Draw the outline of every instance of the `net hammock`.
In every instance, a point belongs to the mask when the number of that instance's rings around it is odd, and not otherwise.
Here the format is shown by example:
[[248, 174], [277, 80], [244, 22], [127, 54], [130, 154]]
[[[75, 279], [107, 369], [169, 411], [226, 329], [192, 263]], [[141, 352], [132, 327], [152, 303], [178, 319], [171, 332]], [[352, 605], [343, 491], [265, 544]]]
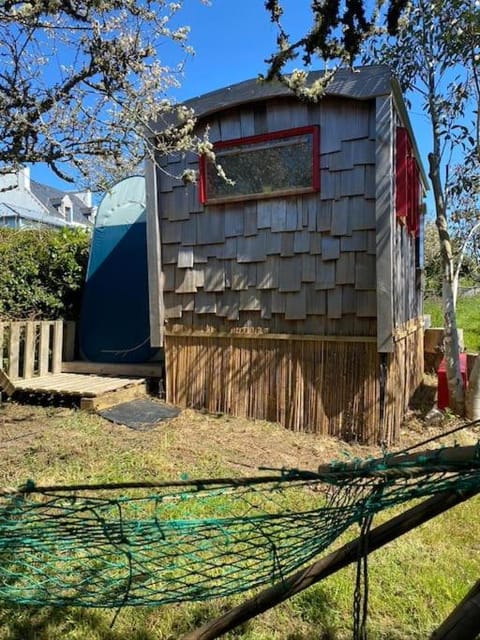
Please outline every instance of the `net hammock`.
[[238, 593], [266, 583], [277, 583], [324, 550], [348, 527], [391, 507], [449, 490], [462, 492], [480, 487], [480, 448], [475, 447], [454, 447], [416, 455], [386, 456], [380, 459], [331, 464], [320, 467], [316, 472], [282, 471], [252, 478], [189, 480], [168, 483], [77, 486], [73, 487], [37, 487], [31, 481], [16, 491], [2, 490], [0, 497], [0, 601], [24, 605], [77, 606], [107, 608], [206, 600]]

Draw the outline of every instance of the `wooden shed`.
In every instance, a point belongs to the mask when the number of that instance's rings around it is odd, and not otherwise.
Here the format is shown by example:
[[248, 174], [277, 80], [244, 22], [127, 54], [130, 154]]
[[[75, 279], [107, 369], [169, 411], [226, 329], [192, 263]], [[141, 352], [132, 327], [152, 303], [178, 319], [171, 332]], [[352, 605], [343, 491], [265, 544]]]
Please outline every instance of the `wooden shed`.
[[[333, 435], [349, 440], [393, 443], [410, 399], [423, 374], [423, 335], [421, 289], [421, 201], [426, 181], [399, 86], [387, 67], [379, 66], [338, 71], [325, 96], [316, 103], [298, 100], [281, 84], [260, 84], [253, 79], [192, 99], [185, 104], [196, 112], [199, 134], [207, 128], [218, 160], [231, 182], [224, 181], [211, 163], [193, 154], [165, 156], [147, 166], [147, 212], [152, 345], [165, 348], [167, 401], [180, 405], [279, 422], [289, 429]], [[185, 184], [178, 178], [186, 168], [199, 172], [198, 184]]]

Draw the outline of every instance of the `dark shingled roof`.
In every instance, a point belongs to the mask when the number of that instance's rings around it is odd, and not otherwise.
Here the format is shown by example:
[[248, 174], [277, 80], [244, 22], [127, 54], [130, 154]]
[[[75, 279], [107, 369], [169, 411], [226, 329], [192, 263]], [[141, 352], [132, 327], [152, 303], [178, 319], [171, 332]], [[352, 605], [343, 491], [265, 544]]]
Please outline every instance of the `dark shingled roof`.
[[[278, 81], [259, 83], [257, 77], [226, 87], [216, 90], [195, 98], [190, 99], [183, 103], [187, 107], [192, 108], [198, 118], [204, 117], [214, 112], [233, 107], [240, 104], [277, 97], [293, 96], [292, 91], [283, 84]], [[392, 73], [387, 65], [376, 65], [367, 67], [360, 67], [354, 70], [346, 69], [339, 69], [327, 88], [326, 95], [333, 96], [340, 96], [367, 100], [378, 96], [391, 94]], [[313, 71], [308, 74], [309, 81], [314, 82], [322, 76], [323, 72]]]
[[[200, 119], [223, 110], [228, 109], [251, 102], [256, 102], [278, 97], [294, 97], [293, 91], [278, 81], [260, 83], [256, 77], [230, 86], [224, 87], [185, 101], [181, 104], [195, 111], [195, 116]], [[326, 91], [327, 96], [340, 96], [353, 99], [366, 100], [392, 93], [392, 85], [393, 75], [389, 67], [385, 65], [375, 65], [364, 67], [359, 67], [353, 70], [343, 68], [336, 71], [333, 79], [329, 84]], [[170, 124], [176, 124], [175, 116], [170, 117], [165, 115], [155, 124], [157, 130], [161, 130]], [[312, 71], [308, 73], [309, 84], [314, 82], [324, 74], [320, 71]]]
[[65, 219], [57, 209], [62, 199], [66, 196], [70, 198], [72, 205], [72, 221], [83, 225], [92, 226], [87, 216], [90, 215], [91, 211], [78, 196], [72, 193], [65, 191], [30, 180], [30, 188], [35, 197], [47, 208], [51, 216], [63, 220]]

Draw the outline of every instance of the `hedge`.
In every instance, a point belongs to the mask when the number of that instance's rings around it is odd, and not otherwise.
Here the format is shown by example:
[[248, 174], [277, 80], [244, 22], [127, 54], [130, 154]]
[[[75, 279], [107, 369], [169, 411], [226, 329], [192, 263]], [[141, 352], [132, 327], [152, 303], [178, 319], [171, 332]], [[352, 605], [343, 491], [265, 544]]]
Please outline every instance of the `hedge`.
[[82, 228], [40, 229], [26, 229], [18, 230], [7, 228], [0, 228], [0, 320], [35, 319], [78, 319], [83, 285], [88, 257], [90, 234]]

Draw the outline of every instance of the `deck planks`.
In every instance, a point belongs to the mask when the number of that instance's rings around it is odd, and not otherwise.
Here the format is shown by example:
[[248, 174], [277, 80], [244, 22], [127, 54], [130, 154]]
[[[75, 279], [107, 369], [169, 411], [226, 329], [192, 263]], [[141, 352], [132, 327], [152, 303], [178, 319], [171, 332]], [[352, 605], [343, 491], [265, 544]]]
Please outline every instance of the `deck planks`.
[[103, 394], [133, 386], [145, 386], [145, 378], [110, 377], [82, 374], [62, 373], [34, 377], [26, 379], [20, 379], [15, 381], [15, 386], [17, 390], [34, 393], [49, 393], [61, 395], [69, 395], [90, 398], [94, 398]]

